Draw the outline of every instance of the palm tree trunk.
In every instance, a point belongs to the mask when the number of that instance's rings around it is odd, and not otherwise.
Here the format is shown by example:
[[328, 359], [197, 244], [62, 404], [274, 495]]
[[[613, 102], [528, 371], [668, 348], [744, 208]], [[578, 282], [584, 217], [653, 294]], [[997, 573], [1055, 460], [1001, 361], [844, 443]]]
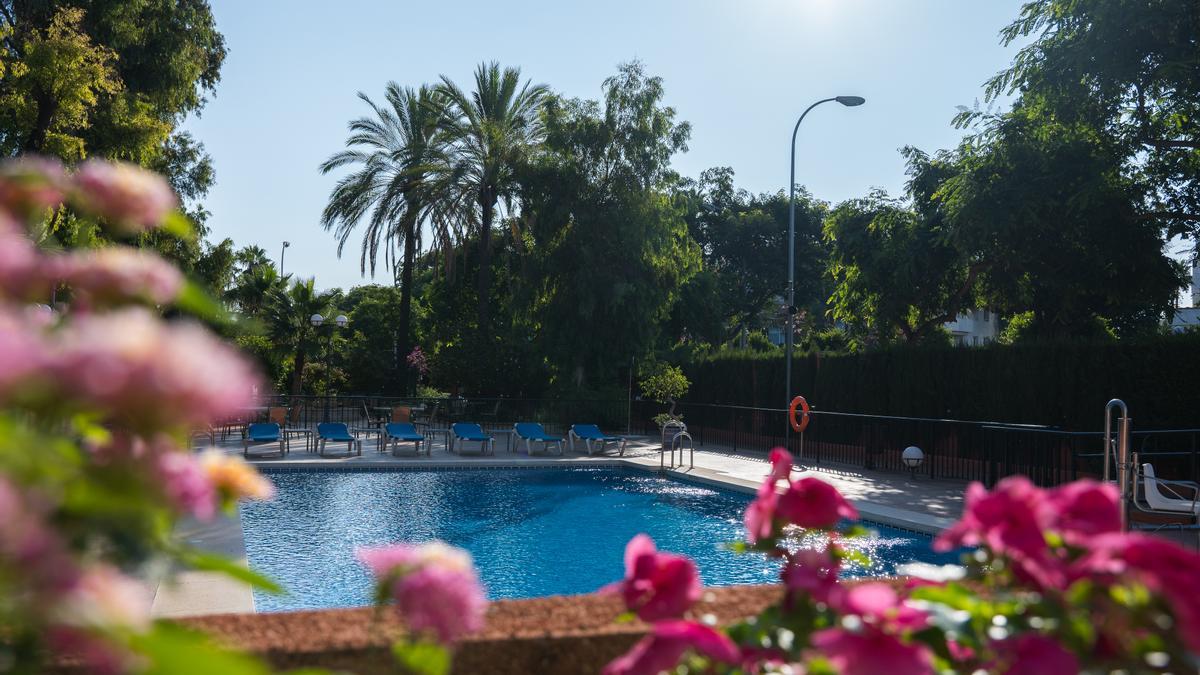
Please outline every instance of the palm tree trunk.
[[305, 355], [303, 349], [298, 349], [293, 356], [293, 373], [291, 385], [291, 396], [295, 397], [300, 395], [302, 384], [303, 370], [305, 363]]
[[404, 393], [410, 393], [410, 373], [405, 360], [412, 349], [410, 337], [412, 289], [413, 268], [415, 260], [416, 215], [414, 210], [411, 214], [406, 213], [402, 228], [405, 239], [400, 284], [400, 311], [398, 336], [400, 361], [398, 365], [402, 374]]
[[477, 310], [478, 326], [481, 335], [487, 336], [490, 321], [491, 241], [491, 231], [494, 214], [495, 203], [486, 192], [481, 198], [482, 218], [479, 247], [478, 292], [478, 306]]

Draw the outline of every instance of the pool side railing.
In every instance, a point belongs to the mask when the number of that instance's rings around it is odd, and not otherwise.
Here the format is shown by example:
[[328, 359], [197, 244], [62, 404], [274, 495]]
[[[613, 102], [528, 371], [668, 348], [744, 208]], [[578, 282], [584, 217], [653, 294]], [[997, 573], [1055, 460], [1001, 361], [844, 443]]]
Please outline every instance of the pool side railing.
[[[1042, 485], [1054, 485], [1085, 477], [1099, 478], [1102, 471], [1102, 432], [1000, 422], [890, 416], [814, 410], [805, 433], [786, 435], [787, 413], [785, 409], [713, 404], [679, 403], [675, 410], [682, 415], [697, 446], [711, 452], [762, 454], [773, 447], [785, 446], [804, 463], [907, 473], [900, 454], [908, 445], [922, 448], [925, 458], [915, 475], [927, 478], [977, 480], [989, 485], [1008, 475], [1023, 474]], [[444, 427], [455, 421], [474, 421], [490, 432], [509, 431], [515, 421], [537, 421], [550, 433], [565, 435], [572, 423], [597, 423], [605, 430], [657, 438], [659, 430], [652, 419], [666, 407], [652, 401], [510, 398], [427, 399], [386, 396], [279, 396], [268, 397], [262, 404], [289, 407], [294, 425], [312, 426], [323, 420], [368, 426], [387, 414], [392, 407], [406, 405], [419, 409], [416, 419]], [[1200, 480], [1200, 429], [1135, 429], [1131, 435], [1133, 447], [1162, 474], [1185, 480]], [[436, 409], [435, 419], [423, 418]]]

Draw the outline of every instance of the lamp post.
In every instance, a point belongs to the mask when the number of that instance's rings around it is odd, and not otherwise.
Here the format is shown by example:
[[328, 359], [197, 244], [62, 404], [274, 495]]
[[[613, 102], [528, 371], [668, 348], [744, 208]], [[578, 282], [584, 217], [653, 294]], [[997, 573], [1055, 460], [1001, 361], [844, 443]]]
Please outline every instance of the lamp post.
[[283, 277], [283, 266], [285, 253], [287, 248], [291, 246], [290, 242], [286, 240], [282, 242], [281, 255], [279, 261], [279, 266], [278, 273], [281, 278]]
[[[791, 142], [791, 151], [789, 193], [788, 267], [787, 305], [786, 310], [788, 316], [787, 321], [785, 379], [786, 389], [784, 401], [786, 406], [792, 395], [791, 378], [796, 308], [795, 303], [794, 257], [795, 223], [795, 168], [796, 140], [800, 124], [811, 110], [821, 104], [834, 101], [848, 107], [855, 107], [865, 103], [865, 98], [858, 96], [837, 96], [820, 100], [809, 106], [802, 114], [794, 126]], [[790, 450], [790, 441], [791, 429], [790, 425], [785, 425], [785, 444]]]
[[[326, 361], [325, 365], [326, 371], [326, 401], [324, 421], [329, 422], [330, 402], [330, 397], [329, 390], [331, 381], [332, 351], [332, 340], [334, 328], [345, 328], [348, 324], [348, 319], [344, 314], [339, 314], [333, 321], [335, 326], [331, 326], [327, 334], [327, 340]], [[324, 316], [318, 313], [310, 316], [310, 323], [314, 328], [319, 330], [326, 320]]]

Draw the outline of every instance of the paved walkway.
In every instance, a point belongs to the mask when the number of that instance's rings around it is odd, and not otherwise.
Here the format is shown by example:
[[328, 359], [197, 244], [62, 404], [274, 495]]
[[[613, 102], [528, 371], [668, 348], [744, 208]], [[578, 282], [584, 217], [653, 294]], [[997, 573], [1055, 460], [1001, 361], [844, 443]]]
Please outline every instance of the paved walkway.
[[[617, 465], [657, 472], [662, 462], [657, 439], [632, 437], [623, 458], [611, 450], [605, 455], [592, 457], [567, 449], [563, 456], [516, 452], [502, 435], [497, 437], [495, 455], [459, 454], [448, 452], [442, 439], [434, 440], [431, 455], [412, 456], [412, 444], [402, 445], [402, 457], [380, 451], [374, 438], [363, 441], [362, 454], [345, 455], [346, 444], [329, 445], [327, 458], [305, 449], [305, 442], [293, 439], [290, 453], [281, 459], [277, 454], [265, 455], [278, 446], [267, 444], [252, 447], [251, 461], [261, 467], [360, 467], [451, 468], [457, 466], [566, 466]], [[793, 477], [811, 475], [831, 483], [856, 505], [864, 519], [933, 534], [949, 525], [960, 512], [965, 482], [913, 479], [901, 474], [865, 471], [855, 468], [823, 465], [794, 472]], [[200, 614], [254, 611], [252, 595], [247, 587], [212, 573], [185, 572], [171, 586], [161, 585], [155, 593], [154, 611], [157, 616], [183, 616]], [[675, 467], [669, 472], [677, 478], [702, 482], [744, 492], [754, 492], [767, 473], [766, 447], [760, 452], [745, 451], [732, 452], [718, 446], [709, 445], [694, 451], [694, 466]], [[208, 524], [184, 523], [179, 533], [190, 544], [244, 561], [245, 553], [240, 522], [226, 518]], [[241, 455], [241, 440], [232, 438], [217, 444], [224, 452]]]

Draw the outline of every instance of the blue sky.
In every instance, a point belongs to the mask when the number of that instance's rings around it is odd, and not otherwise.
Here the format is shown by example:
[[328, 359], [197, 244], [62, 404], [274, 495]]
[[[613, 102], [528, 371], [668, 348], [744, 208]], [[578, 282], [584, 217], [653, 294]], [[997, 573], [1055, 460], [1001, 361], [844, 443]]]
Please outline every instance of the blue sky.
[[282, 240], [290, 240], [284, 272], [315, 277], [322, 288], [360, 284], [357, 247], [337, 259], [333, 237], [319, 226], [319, 216], [335, 178], [318, 174], [317, 165], [344, 144], [347, 121], [365, 113], [356, 91], [379, 98], [387, 80], [415, 86], [444, 74], [465, 85], [477, 63], [488, 60], [521, 67], [524, 75], [569, 96], [599, 98], [601, 83], [622, 62], [637, 58], [665, 80], [666, 102], [694, 126], [690, 151], [675, 158], [676, 170], [692, 177], [711, 166], [732, 166], [739, 186], [757, 192], [786, 187], [791, 126], [801, 111], [814, 100], [838, 94], [862, 94], [868, 103], [856, 109], [827, 104], [808, 116], [798, 140], [797, 180], [820, 198], [834, 202], [864, 194], [874, 186], [899, 194], [905, 178], [898, 149], [909, 144], [930, 151], [953, 146], [962, 134], [949, 124], [957, 105], [973, 105], [986, 79], [1010, 62], [1016, 47], [1001, 47], [997, 32], [1017, 15], [1019, 0], [956, 1], [944, 0], [611, 0], [607, 2], [424, 2], [349, 0], [334, 3], [303, 0], [211, 0], [230, 51], [215, 98], [187, 126], [207, 147], [215, 164], [217, 182], [207, 199], [213, 238], [232, 237], [238, 245], [259, 244], [277, 261]]

